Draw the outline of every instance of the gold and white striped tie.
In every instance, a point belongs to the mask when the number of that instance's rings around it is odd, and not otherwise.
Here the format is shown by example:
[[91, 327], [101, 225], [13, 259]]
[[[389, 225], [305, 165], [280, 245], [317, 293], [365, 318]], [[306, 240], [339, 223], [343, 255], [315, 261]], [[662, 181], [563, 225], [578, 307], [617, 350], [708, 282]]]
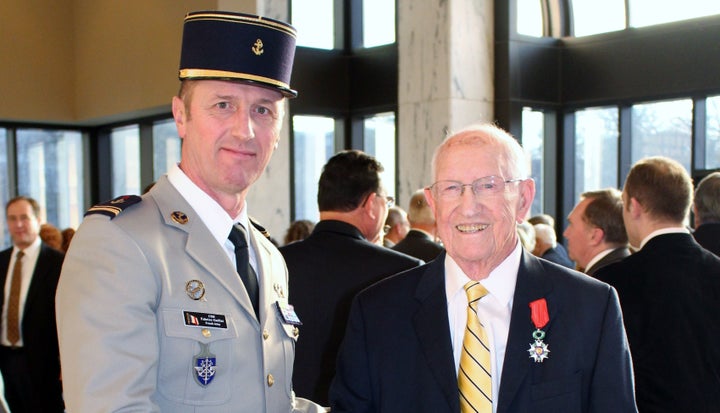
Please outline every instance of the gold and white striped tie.
[[460, 405], [462, 413], [476, 412], [483, 413], [492, 413], [492, 396], [491, 363], [489, 343], [487, 335], [477, 316], [477, 302], [489, 292], [477, 281], [470, 281], [464, 287], [468, 298], [467, 321], [460, 361], [458, 377], [458, 384], [460, 395]]

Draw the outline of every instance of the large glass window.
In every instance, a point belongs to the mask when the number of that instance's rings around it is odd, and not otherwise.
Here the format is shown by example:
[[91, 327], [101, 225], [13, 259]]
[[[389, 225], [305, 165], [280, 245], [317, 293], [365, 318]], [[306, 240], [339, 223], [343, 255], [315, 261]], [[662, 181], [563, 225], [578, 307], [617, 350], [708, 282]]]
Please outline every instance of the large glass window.
[[139, 129], [138, 125], [131, 125], [113, 129], [111, 133], [112, 161], [112, 189], [113, 197], [129, 194], [140, 194], [142, 190], [140, 176], [140, 144]]
[[323, 166], [335, 152], [335, 135], [334, 130], [335, 120], [331, 118], [311, 116], [293, 116], [293, 149], [294, 201], [294, 219], [306, 219], [316, 222], [320, 219], [317, 203], [318, 182]]
[[575, 115], [575, 190], [574, 199], [578, 198], [583, 192], [611, 187], [618, 187], [618, 165], [619, 141], [618, 108], [593, 108], [577, 111]]
[[69, 227], [76, 228], [80, 223], [85, 208], [83, 180], [83, 149], [81, 132], [74, 131], [32, 129], [18, 129], [16, 138], [18, 194], [29, 196], [37, 200], [43, 210], [42, 220], [62, 229]]
[[291, 15], [292, 25], [298, 30], [297, 46], [316, 48], [329, 50], [334, 48], [334, 0], [295, 0], [291, 2]]
[[368, 48], [386, 44], [390, 44], [395, 42], [395, 0], [363, 0], [363, 46]]
[[635, 27], [640, 27], [670, 22], [717, 14], [720, 14], [720, 2], [716, 0], [629, 0], [630, 26]]
[[384, 166], [384, 171], [381, 175], [382, 184], [389, 195], [396, 196], [396, 144], [395, 117], [394, 113], [383, 113], [364, 119], [363, 139], [364, 143], [363, 151], [375, 157]]
[[573, 29], [575, 36], [583, 36], [625, 29], [626, 24], [625, 7], [625, 0], [607, 0], [599, 1], [577, 0], [572, 0], [572, 7]]
[[156, 180], [169, 171], [173, 164], [177, 164], [180, 160], [181, 150], [181, 139], [178, 137], [176, 125], [173, 119], [159, 121], [153, 123], [153, 180]]
[[692, 131], [692, 99], [687, 99], [639, 104], [632, 106], [631, 159], [633, 163], [644, 157], [653, 156], [666, 156], [679, 162], [685, 167], [687, 171], [691, 172]]
[[537, 0], [517, 0], [517, 32], [520, 34], [537, 37], [543, 37], [543, 18], [541, 6], [541, 1]]
[[714, 96], [708, 98], [706, 102], [706, 149], [705, 169], [715, 169], [720, 168], [720, 96]]
[[529, 155], [531, 164], [531, 177], [535, 180], [536, 193], [531, 210], [531, 215], [543, 213], [544, 199], [544, 112], [532, 110], [531, 108], [524, 108], [522, 114], [522, 144], [527, 154]]

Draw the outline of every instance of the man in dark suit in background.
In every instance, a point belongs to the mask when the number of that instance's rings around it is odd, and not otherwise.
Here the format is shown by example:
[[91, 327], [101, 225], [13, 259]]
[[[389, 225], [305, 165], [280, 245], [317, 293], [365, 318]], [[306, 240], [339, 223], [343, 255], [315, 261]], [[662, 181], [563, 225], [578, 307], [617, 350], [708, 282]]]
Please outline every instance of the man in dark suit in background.
[[638, 409], [643, 412], [717, 412], [720, 405], [720, 350], [717, 343], [720, 338], [720, 259], [700, 246], [684, 226], [692, 201], [693, 182], [681, 164], [665, 157], [652, 157], [640, 160], [631, 169], [626, 179], [623, 191], [623, 217], [629, 240], [636, 252], [624, 260], [604, 267], [596, 274], [597, 278], [614, 286], [620, 298], [635, 372]]
[[[536, 188], [528, 173], [524, 150], [510, 134], [488, 123], [469, 127], [449, 137], [438, 147], [433, 158], [433, 184], [425, 190], [447, 252], [426, 265], [383, 280], [357, 295], [354, 301], [330, 393], [331, 412], [397, 413], [516, 412], [635, 412], [631, 363], [616, 292], [606, 284], [537, 258], [521, 248], [516, 228], [531, 207]], [[483, 327], [488, 340], [484, 347], [468, 333]], [[480, 298], [467, 296], [465, 290], [479, 289], [487, 294]], [[486, 363], [472, 362], [475, 353], [484, 351]], [[469, 379], [477, 385], [465, 387]], [[482, 395], [474, 389], [484, 388]]]
[[623, 205], [620, 191], [612, 188], [602, 190], [585, 192], [580, 196], [580, 200], [568, 216], [568, 224], [563, 234], [568, 241], [568, 251], [570, 259], [574, 260], [581, 271], [592, 276], [602, 267], [621, 260], [631, 254], [627, 246], [628, 240], [622, 214]]
[[424, 190], [420, 189], [413, 194], [410, 200], [408, 211], [408, 220], [410, 224], [410, 230], [402, 241], [391, 248], [395, 250], [429, 262], [436, 258], [444, 249], [440, 244], [435, 241], [436, 235], [436, 225], [433, 213], [425, 197]]
[[575, 265], [569, 257], [566, 248], [560, 248], [560, 245], [557, 241], [556, 234], [554, 228], [546, 224], [535, 224], [533, 226], [536, 234], [535, 243], [535, 247], [532, 253], [537, 256], [565, 267], [574, 269]]
[[713, 172], [700, 181], [695, 192], [695, 196], [693, 209], [694, 213], [694, 222], [695, 230], [693, 234], [696, 241], [702, 246], [712, 252], [716, 255], [720, 256], [720, 172]]
[[0, 253], [0, 285], [4, 286], [4, 294], [0, 295], [2, 312], [2, 327], [0, 331], [0, 370], [4, 378], [5, 393], [8, 404], [12, 412], [64, 412], [60, 376], [60, 366], [55, 311], [55, 294], [64, 257], [63, 253], [42, 243], [39, 236], [40, 226], [40, 207], [34, 199], [22, 196], [11, 199], [6, 206], [7, 225], [14, 245]]
[[310, 236], [304, 240], [280, 248], [288, 267], [292, 303], [302, 323], [296, 349], [293, 378], [294, 390], [298, 396], [310, 398], [326, 406], [329, 384], [334, 374], [337, 351], [344, 331], [352, 298], [360, 290], [389, 275], [420, 265], [422, 261], [370, 242], [378, 237], [383, 227], [391, 203], [378, 175], [384, 168], [375, 158], [360, 151], [352, 150], [338, 153], [327, 162], [319, 179], [318, 200], [320, 219]]

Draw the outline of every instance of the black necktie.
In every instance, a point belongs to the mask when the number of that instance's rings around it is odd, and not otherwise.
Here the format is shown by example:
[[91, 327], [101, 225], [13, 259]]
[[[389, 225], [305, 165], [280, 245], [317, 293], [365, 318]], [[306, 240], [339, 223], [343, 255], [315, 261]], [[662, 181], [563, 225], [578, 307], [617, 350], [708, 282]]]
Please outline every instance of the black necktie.
[[249, 261], [248, 245], [246, 239], [245, 231], [242, 225], [238, 224], [232, 226], [228, 239], [233, 243], [235, 249], [236, 263], [236, 268], [238, 273], [244, 284], [253, 306], [256, 316], [259, 316], [259, 290], [257, 277]]

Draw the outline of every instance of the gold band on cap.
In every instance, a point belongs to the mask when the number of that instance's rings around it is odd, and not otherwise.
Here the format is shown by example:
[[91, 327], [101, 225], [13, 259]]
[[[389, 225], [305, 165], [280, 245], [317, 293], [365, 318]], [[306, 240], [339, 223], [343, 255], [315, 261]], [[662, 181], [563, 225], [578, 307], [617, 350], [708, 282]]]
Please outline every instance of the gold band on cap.
[[228, 71], [201, 69], [181, 69], [179, 72], [179, 78], [182, 79], [205, 78], [214, 78], [218, 79], [223, 78], [254, 81], [274, 85], [282, 88], [289, 89], [289, 85], [271, 78], [243, 73], [240, 73]]

